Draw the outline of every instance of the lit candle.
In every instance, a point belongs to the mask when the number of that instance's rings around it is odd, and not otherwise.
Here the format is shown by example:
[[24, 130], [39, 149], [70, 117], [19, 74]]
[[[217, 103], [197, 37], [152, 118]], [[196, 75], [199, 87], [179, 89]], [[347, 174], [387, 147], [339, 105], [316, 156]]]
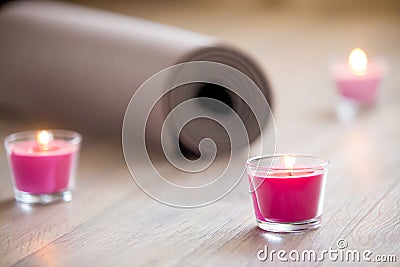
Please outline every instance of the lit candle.
[[368, 63], [368, 59], [366, 54], [363, 50], [359, 48], [354, 48], [351, 52], [348, 59], [348, 63], [350, 68], [354, 75], [359, 76], [365, 76], [366, 74], [367, 67]]
[[50, 149], [49, 145], [53, 140], [53, 135], [52, 133], [45, 130], [43, 130], [38, 132], [36, 138], [37, 142], [39, 145], [39, 151], [43, 150], [48, 150]]
[[323, 203], [324, 187], [329, 161], [317, 157], [296, 155], [277, 155], [275, 156], [256, 157], [248, 160], [247, 167], [248, 175], [255, 214], [258, 226], [263, 229], [276, 232], [294, 232], [318, 228], [320, 224]]
[[295, 162], [295, 158], [291, 156], [287, 155], [285, 155], [284, 158], [284, 164], [287, 170], [288, 168], [289, 172], [289, 176], [292, 176], [293, 174], [293, 167]]
[[74, 181], [76, 163], [78, 155], [81, 140], [81, 136], [77, 133], [69, 131], [59, 130], [48, 131], [44, 130], [36, 132], [32, 131], [16, 133], [11, 135], [6, 138], [5, 143], [6, 149], [8, 153], [10, 165], [14, 180], [14, 190], [16, 200], [25, 203], [49, 203], [58, 200], [70, 201], [72, 197], [72, 189]]
[[355, 48], [350, 52], [347, 63], [336, 63], [332, 65], [332, 75], [341, 96], [349, 100], [362, 104], [371, 104], [376, 101], [378, 89], [384, 70], [384, 65], [380, 62], [369, 62], [367, 55], [361, 48]]

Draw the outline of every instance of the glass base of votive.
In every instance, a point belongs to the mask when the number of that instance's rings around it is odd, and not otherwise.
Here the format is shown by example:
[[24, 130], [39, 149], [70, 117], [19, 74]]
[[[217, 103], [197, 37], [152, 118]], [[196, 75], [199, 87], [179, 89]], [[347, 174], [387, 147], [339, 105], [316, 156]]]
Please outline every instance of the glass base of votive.
[[67, 202], [72, 200], [72, 194], [71, 190], [68, 190], [60, 192], [54, 193], [38, 194], [34, 194], [17, 190], [15, 188], [14, 193], [16, 201], [26, 204], [47, 204], [55, 202], [62, 201]]
[[374, 105], [374, 103], [364, 103], [348, 98], [342, 97], [339, 102], [337, 106], [336, 112], [339, 120], [346, 123], [354, 121], [358, 116], [367, 111], [371, 109]]
[[302, 221], [296, 222], [286, 222], [266, 221], [268, 220], [264, 221], [257, 220], [257, 223], [258, 227], [266, 231], [280, 233], [296, 233], [316, 229], [321, 225], [321, 217], [319, 217], [309, 220]]

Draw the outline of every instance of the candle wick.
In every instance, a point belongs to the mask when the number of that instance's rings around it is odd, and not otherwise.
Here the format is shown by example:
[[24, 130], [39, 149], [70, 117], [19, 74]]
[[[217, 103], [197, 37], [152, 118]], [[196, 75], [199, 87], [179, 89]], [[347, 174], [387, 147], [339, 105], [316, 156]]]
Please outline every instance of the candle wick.
[[41, 147], [42, 150], [47, 151], [49, 150], [49, 148], [48, 144], [43, 144]]

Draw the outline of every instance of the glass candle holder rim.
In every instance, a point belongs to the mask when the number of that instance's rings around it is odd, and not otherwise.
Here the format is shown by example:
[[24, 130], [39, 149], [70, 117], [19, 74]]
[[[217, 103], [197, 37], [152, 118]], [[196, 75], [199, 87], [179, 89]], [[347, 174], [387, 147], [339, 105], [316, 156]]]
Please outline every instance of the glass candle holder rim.
[[[312, 155], [304, 154], [277, 154], [273, 155], [267, 155], [255, 156], [248, 159], [246, 163], [246, 166], [252, 168], [256, 168], [257, 170], [266, 171], [287, 171], [288, 169], [289, 168], [276, 166], [273, 165], [276, 158], [281, 157], [289, 156], [295, 158], [305, 158], [317, 160], [319, 160], [322, 162], [319, 164], [303, 164], [300, 166], [296, 166], [296, 170], [302, 170], [319, 169], [328, 167], [330, 164], [330, 160], [327, 159], [322, 157]], [[260, 166], [254, 163], [255, 161], [259, 161], [263, 159], [272, 159], [271, 164], [268, 166]]]
[[[53, 136], [55, 139], [60, 138], [65, 139], [66, 142], [72, 145], [77, 145], [81, 143], [82, 139], [82, 135], [79, 133], [71, 130], [57, 129], [46, 129], [46, 131], [50, 132]], [[22, 131], [13, 133], [9, 135], [5, 138], [4, 143], [6, 146], [11, 143], [13, 142], [20, 141], [36, 140], [36, 135], [39, 130], [29, 130], [27, 131]]]

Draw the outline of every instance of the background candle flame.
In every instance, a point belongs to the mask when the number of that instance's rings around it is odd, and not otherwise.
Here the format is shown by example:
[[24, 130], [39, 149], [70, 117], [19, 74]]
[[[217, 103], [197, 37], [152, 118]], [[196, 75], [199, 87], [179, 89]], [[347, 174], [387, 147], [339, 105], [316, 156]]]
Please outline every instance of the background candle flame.
[[49, 144], [53, 137], [52, 134], [45, 130], [42, 130], [37, 133], [37, 138], [36, 136], [37, 141], [40, 145], [47, 146]]
[[366, 54], [363, 50], [359, 48], [355, 48], [350, 53], [348, 61], [350, 68], [355, 75], [361, 76], [366, 74], [367, 67], [368, 63], [368, 59]]

